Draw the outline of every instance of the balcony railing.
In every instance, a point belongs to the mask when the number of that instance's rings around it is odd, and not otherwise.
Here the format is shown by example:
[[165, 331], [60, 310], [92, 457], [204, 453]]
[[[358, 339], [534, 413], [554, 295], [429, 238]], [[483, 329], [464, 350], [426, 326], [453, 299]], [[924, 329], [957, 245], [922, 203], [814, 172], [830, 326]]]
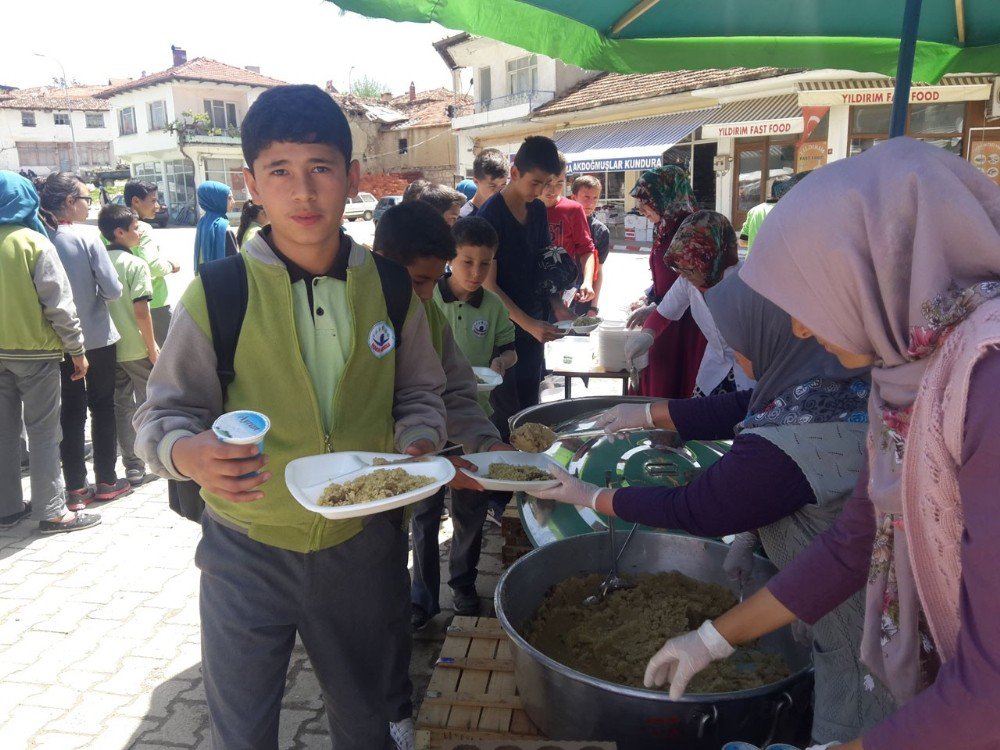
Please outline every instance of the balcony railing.
[[479, 113], [508, 108], [527, 103], [531, 109], [552, 99], [555, 95], [555, 91], [532, 90], [479, 101], [475, 102], [475, 112]]

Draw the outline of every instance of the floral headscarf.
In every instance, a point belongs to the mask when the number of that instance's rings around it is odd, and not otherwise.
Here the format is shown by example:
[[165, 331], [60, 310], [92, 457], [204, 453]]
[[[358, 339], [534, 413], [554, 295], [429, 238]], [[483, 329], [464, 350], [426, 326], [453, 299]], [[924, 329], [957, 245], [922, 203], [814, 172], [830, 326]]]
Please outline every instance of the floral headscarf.
[[[900, 136], [859, 155], [821, 168], [776, 205], [755, 240], [754, 251], [740, 273], [745, 281], [826, 340], [853, 353], [873, 355], [868, 494], [876, 510], [876, 534], [870, 570], [862, 658], [902, 703], [923, 687], [931, 645], [908, 551], [909, 542], [903, 516], [902, 467], [911, 410], [932, 354], [955, 327], [981, 305], [1000, 296], [1000, 190], [971, 164], [940, 148]], [[946, 658], [954, 643], [935, 643]]]
[[738, 262], [738, 246], [736, 233], [728, 219], [720, 213], [712, 211], [698, 211], [685, 219], [678, 228], [663, 257], [664, 263], [673, 270], [684, 269], [693, 269], [701, 273], [705, 280], [705, 287], [709, 288], [720, 282], [724, 270]]
[[674, 165], [667, 165], [643, 172], [629, 195], [650, 206], [664, 218], [671, 218], [692, 213], [696, 210], [693, 200], [693, 195], [688, 173], [681, 167]]

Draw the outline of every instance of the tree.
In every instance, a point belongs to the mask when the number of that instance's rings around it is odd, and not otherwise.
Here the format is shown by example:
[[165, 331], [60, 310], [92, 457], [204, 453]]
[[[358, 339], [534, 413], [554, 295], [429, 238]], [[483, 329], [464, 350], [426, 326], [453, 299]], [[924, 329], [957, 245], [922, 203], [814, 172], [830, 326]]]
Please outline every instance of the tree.
[[367, 75], [364, 75], [351, 81], [349, 93], [357, 97], [375, 99], [379, 99], [382, 93], [390, 91], [390, 87], [386, 84], [379, 81]]

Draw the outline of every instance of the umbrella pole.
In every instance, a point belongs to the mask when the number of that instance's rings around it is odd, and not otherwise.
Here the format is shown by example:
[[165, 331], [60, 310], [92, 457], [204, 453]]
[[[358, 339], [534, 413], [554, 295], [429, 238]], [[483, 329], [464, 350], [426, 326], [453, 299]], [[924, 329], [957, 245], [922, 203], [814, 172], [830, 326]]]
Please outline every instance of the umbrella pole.
[[922, 0], [907, 0], [905, 8], [901, 35], [895, 87], [890, 121], [889, 138], [905, 135], [907, 112], [910, 94], [918, 29]]

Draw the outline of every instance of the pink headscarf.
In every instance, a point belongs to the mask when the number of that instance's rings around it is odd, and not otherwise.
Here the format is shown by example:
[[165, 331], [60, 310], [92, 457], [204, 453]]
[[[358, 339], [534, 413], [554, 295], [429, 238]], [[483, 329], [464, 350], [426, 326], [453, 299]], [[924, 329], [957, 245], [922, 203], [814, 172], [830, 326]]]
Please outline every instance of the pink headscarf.
[[907, 138], [895, 138], [861, 155], [823, 167], [784, 197], [765, 220], [741, 276], [751, 286], [829, 342], [852, 352], [876, 357], [872, 375], [869, 496], [876, 509], [877, 530], [869, 582], [862, 658], [902, 702], [922, 688], [921, 664], [931, 646], [921, 612], [902, 519], [901, 465], [910, 413], [931, 354], [952, 329], [981, 304], [1000, 296], [1000, 189], [966, 161], [942, 149]]

